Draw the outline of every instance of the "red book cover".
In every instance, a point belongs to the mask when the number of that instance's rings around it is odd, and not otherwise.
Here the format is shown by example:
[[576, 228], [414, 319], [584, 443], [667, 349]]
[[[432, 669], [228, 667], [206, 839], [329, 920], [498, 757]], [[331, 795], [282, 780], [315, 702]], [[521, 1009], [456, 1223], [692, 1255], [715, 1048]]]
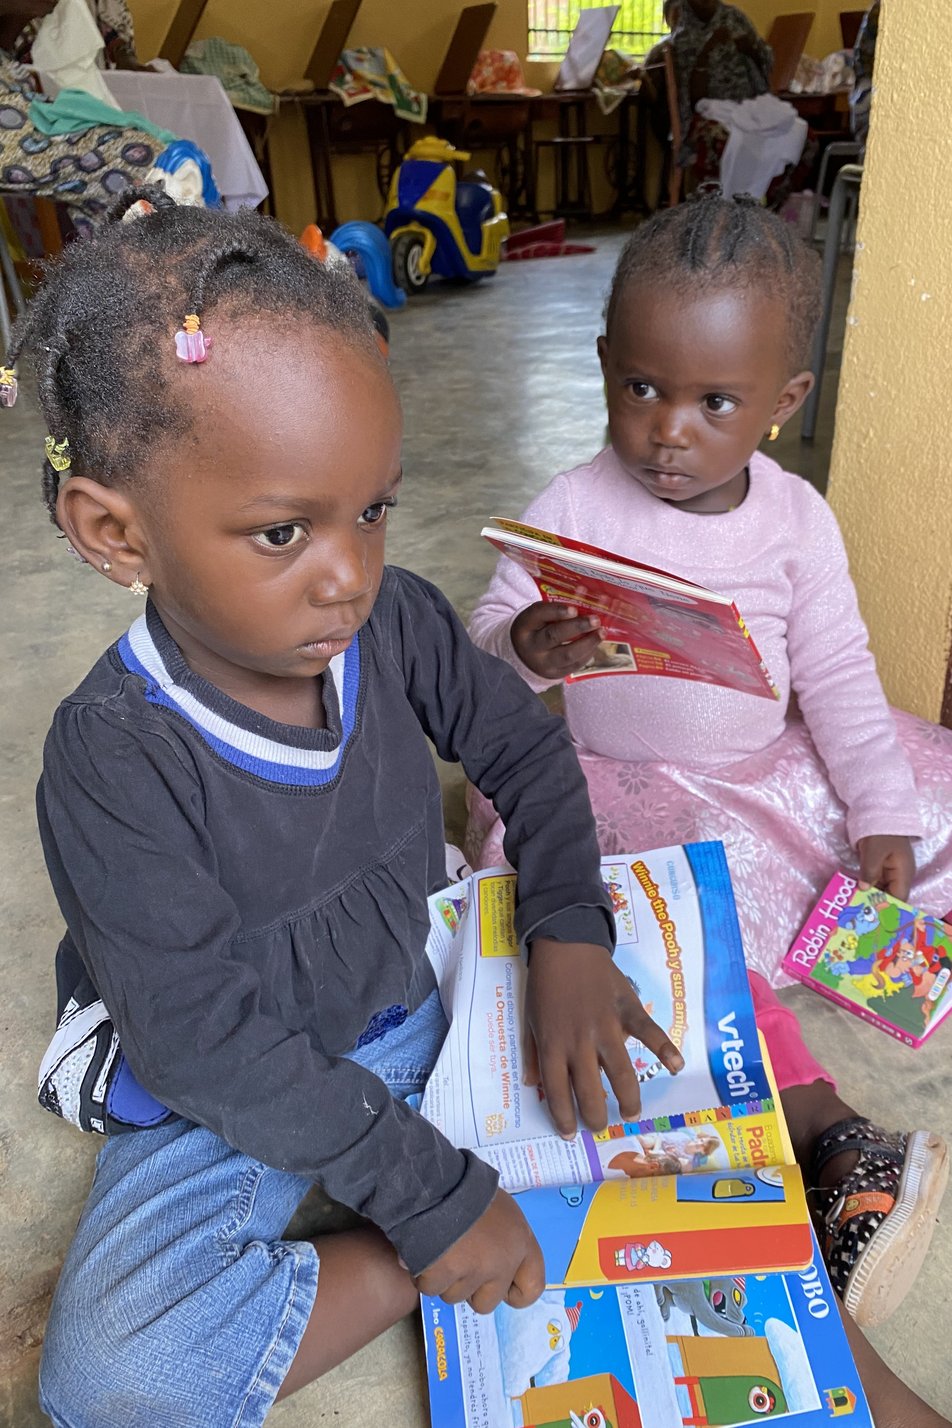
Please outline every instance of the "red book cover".
[[669, 573], [574, 539], [497, 517], [481, 534], [503, 554], [514, 560], [533, 577], [543, 600], [569, 605], [598, 618], [605, 636], [589, 665], [567, 678], [567, 683], [593, 677], [627, 674], [650, 674], [715, 684], [764, 698], [780, 697], [736, 606], [728, 598]]

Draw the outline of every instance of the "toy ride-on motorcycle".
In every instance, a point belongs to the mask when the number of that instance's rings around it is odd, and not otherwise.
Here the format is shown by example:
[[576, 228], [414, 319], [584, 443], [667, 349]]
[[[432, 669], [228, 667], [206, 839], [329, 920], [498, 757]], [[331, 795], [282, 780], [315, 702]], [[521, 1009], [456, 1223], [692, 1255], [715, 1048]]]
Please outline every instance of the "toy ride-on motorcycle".
[[502, 197], [481, 172], [457, 178], [456, 163], [469, 161], [470, 155], [431, 135], [414, 143], [392, 178], [383, 228], [390, 241], [394, 281], [408, 293], [422, 292], [432, 272], [447, 278], [473, 282], [494, 273], [500, 263], [502, 242], [509, 236], [509, 220], [502, 207]]

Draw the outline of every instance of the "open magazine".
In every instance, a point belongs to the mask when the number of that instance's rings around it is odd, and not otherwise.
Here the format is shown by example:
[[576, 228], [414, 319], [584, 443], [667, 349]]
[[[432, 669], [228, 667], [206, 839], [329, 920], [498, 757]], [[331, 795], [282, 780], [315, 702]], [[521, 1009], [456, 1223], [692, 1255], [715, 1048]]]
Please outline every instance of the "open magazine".
[[502, 1185], [515, 1192], [543, 1251], [547, 1288], [537, 1304], [516, 1312], [503, 1305], [489, 1316], [424, 1298], [423, 1315], [433, 1428], [683, 1428], [684, 1424], [744, 1425], [795, 1414], [797, 1428], [812, 1428], [848, 1413], [855, 1428], [870, 1428], [871, 1422], [809, 1222], [802, 1187], [756, 1028], [723, 846], [706, 842], [602, 859], [602, 875], [612, 899], [618, 937], [616, 962], [685, 1057], [685, 1069], [674, 1078], [633, 1038], [628, 1049], [642, 1085], [643, 1120], [623, 1124], [609, 1094], [610, 1128], [563, 1142], [554, 1130], [538, 1088], [523, 1086], [521, 1041], [525, 967], [514, 939], [515, 877], [497, 870], [476, 874], [431, 898], [430, 954], [451, 1028], [423, 1098], [421, 1110], [453, 1140], [499, 1168]]
[[588, 666], [567, 677], [567, 682], [598, 676], [625, 674], [650, 674], [716, 684], [761, 697], [780, 698], [736, 605], [727, 597], [663, 571], [575, 539], [502, 518], [494, 518], [481, 532], [500, 552], [517, 562], [533, 577], [543, 600], [573, 605], [582, 613], [597, 616], [605, 635]]
[[650, 1015], [665, 1029], [684, 1057], [685, 1067], [675, 1078], [636, 1040], [628, 1045], [641, 1084], [642, 1119], [625, 1124], [607, 1082], [609, 1129], [596, 1135], [582, 1129], [571, 1142], [556, 1134], [538, 1088], [524, 1086], [521, 1031], [526, 969], [514, 939], [515, 875], [495, 870], [479, 873], [431, 898], [431, 932], [428, 947], [451, 1029], [426, 1088], [421, 1110], [455, 1145], [473, 1150], [499, 1170], [503, 1186], [514, 1192], [535, 1186], [581, 1184], [613, 1177], [643, 1178], [666, 1172], [754, 1169], [781, 1164], [785, 1158], [781, 1127], [756, 1028], [727, 864], [721, 843], [702, 843], [602, 859], [602, 876], [612, 900], [617, 933], [616, 965], [629, 977]]

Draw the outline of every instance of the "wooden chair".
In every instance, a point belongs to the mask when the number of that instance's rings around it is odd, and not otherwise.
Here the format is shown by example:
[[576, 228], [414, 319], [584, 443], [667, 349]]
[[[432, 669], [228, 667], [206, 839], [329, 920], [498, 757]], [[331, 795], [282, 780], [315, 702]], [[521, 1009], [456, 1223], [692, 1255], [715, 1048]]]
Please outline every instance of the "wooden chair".
[[864, 10], [840, 11], [839, 21], [843, 45], [844, 49], [851, 49], [855, 46], [860, 26], [865, 14]]
[[180, 0], [160, 49], [158, 57], [168, 61], [174, 68], [178, 69], [193, 38], [207, 4], [207, 0]]
[[804, 51], [807, 39], [815, 17], [815, 12], [800, 12], [776, 16], [766, 40], [773, 52], [773, 66], [770, 78], [770, 88], [773, 93], [778, 93], [789, 89]]
[[684, 170], [679, 161], [679, 156], [683, 141], [676, 70], [674, 60], [673, 49], [669, 42], [662, 45], [664, 62], [666, 92], [671, 133], [671, 151], [669, 165], [667, 192], [668, 206], [673, 207], [680, 204], [684, 174]]

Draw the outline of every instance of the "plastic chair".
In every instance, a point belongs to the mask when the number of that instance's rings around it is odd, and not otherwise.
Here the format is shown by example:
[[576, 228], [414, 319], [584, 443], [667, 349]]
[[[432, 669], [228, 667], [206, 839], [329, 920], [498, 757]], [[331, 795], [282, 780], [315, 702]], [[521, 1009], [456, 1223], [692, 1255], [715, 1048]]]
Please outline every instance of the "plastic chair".
[[815, 384], [804, 405], [801, 432], [801, 440], [812, 440], [815, 434], [822, 381], [825, 365], [842, 232], [851, 200], [857, 203], [863, 172], [862, 164], [846, 164], [839, 170], [833, 183], [823, 257], [822, 292], [822, 314], [813, 349], [811, 368], [815, 377]]
[[810, 243], [816, 242], [817, 231], [825, 190], [830, 158], [840, 158], [856, 160], [862, 158], [863, 146], [855, 140], [849, 141], [835, 141], [826, 146], [822, 155], [813, 207], [810, 235]]

